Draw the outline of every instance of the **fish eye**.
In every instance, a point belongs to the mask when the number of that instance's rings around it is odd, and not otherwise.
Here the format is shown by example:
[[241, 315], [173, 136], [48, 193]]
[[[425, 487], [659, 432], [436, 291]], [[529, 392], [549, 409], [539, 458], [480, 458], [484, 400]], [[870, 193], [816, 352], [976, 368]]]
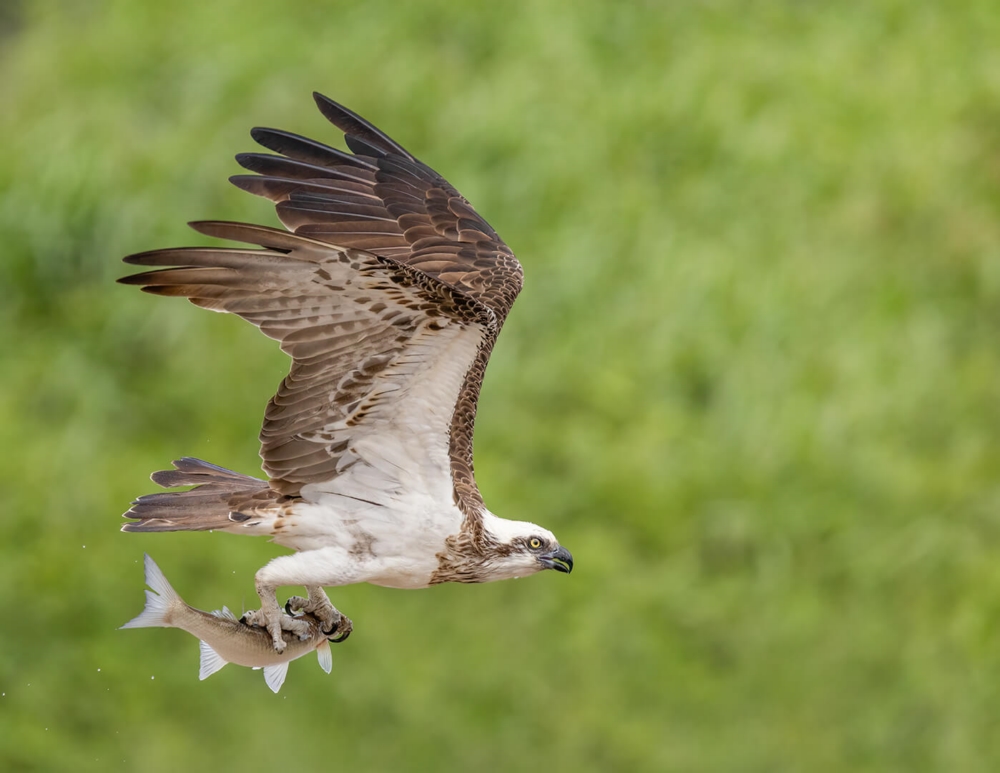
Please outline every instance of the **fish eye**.
[[532, 537], [528, 543], [530, 548], [534, 549], [538, 549], [542, 547], [542, 541], [537, 537]]

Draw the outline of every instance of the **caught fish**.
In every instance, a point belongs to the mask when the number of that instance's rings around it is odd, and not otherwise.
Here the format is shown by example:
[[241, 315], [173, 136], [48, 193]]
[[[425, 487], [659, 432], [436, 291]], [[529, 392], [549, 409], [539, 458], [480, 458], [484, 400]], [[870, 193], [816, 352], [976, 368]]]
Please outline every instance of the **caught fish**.
[[327, 633], [323, 633], [321, 623], [309, 614], [294, 618], [309, 622], [309, 631], [305, 639], [284, 631], [286, 647], [280, 654], [275, 649], [272, 636], [266, 628], [247, 625], [236, 618], [227, 608], [209, 613], [192, 607], [185, 603], [171, 586], [160, 569], [150, 556], [145, 554], [145, 581], [152, 590], [146, 590], [146, 606], [138, 616], [120, 628], [173, 627], [181, 629], [200, 639], [200, 664], [199, 679], [203, 680], [229, 663], [262, 670], [268, 687], [277, 694], [285, 679], [289, 662], [315, 650], [321, 667], [328, 674], [332, 668], [332, 657]]

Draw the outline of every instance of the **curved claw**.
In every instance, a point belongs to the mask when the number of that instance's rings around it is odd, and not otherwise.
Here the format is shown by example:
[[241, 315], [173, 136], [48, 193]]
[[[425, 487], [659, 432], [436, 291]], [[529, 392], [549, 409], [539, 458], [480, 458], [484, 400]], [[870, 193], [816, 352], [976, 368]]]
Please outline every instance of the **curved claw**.
[[339, 620], [333, 624], [329, 630], [323, 632], [330, 643], [341, 643], [347, 639], [353, 630], [353, 623], [347, 618], [342, 616]]
[[[351, 631], [349, 630], [338, 636], [328, 636], [328, 641], [335, 643], [341, 643], [347, 640], [351, 633]], [[336, 628], [328, 633], [332, 634], [336, 633]]]
[[290, 604], [290, 599], [285, 603], [284, 608], [286, 614], [290, 615], [290, 616], [294, 614]]

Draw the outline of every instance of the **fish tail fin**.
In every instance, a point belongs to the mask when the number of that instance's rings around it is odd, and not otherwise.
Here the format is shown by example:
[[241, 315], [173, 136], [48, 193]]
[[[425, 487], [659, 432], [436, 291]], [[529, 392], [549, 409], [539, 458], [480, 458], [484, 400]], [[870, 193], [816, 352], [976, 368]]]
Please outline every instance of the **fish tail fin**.
[[171, 612], [176, 605], [184, 603], [180, 597], [169, 583], [160, 569], [149, 555], [145, 554], [144, 560], [145, 570], [145, 581], [152, 590], [146, 590], [146, 604], [144, 610], [136, 617], [124, 624], [121, 628], [157, 627], [173, 627], [171, 620]]

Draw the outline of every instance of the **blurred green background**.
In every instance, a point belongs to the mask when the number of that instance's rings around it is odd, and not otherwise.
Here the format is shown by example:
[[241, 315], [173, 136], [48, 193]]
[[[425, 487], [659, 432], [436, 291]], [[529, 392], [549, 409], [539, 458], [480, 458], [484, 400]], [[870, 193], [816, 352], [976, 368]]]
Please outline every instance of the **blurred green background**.
[[[0, 656], [0, 768], [7, 770], [277, 770], [994, 771], [1000, 768], [1000, 60], [1000, 14], [994, 0], [674, 3], [552, 0], [500, 3], [6, 0], [0, 6], [0, 577], [4, 595]], [[134, 496], [154, 490], [147, 475], [188, 454], [254, 474], [261, 409], [287, 368], [278, 348], [245, 323], [113, 284], [128, 252], [200, 242], [185, 221], [224, 217], [276, 224], [271, 206], [226, 184], [253, 125], [275, 126], [340, 144], [309, 98], [315, 88], [354, 108], [453, 181], [519, 254], [528, 279], [491, 363], [477, 426], [477, 477], [493, 512], [550, 526], [578, 560], [574, 575], [408, 593], [358, 585], [331, 594], [358, 627], [326, 677], [310, 657], [292, 664], [283, 692], [272, 696], [260, 675], [233, 665], [200, 684], [196, 640], [177, 630], [115, 630], [142, 608], [141, 554], [149, 550], [188, 602], [203, 608], [254, 606], [253, 571], [283, 550], [264, 541], [217, 534], [121, 535], [119, 515]]]

